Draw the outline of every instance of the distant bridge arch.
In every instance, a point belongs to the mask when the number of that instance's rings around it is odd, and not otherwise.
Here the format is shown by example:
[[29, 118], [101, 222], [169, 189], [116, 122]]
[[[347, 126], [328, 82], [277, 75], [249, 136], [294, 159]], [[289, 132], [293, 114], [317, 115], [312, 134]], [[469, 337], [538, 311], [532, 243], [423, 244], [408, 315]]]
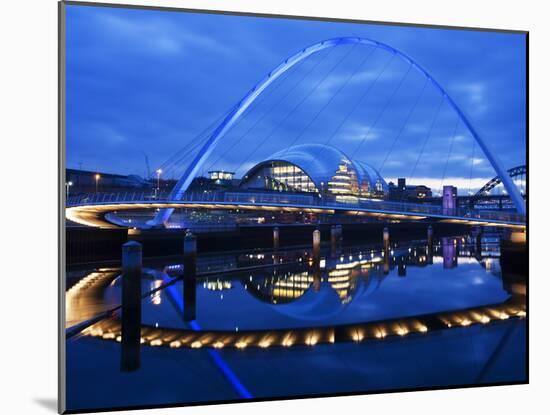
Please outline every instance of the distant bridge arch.
[[[473, 197], [478, 198], [485, 196], [487, 194], [497, 186], [502, 183], [501, 176], [495, 176], [482, 187]], [[520, 165], [507, 170], [508, 177], [512, 178], [526, 175], [527, 171], [526, 165]]]
[[[502, 181], [519, 214], [525, 214], [525, 204], [521, 194], [498, 159], [490, 150], [464, 113], [438, 82], [420, 65], [404, 53], [386, 44], [368, 38], [352, 37], [339, 37], [322, 41], [305, 48], [286, 59], [250, 90], [215, 129], [176, 184], [170, 195], [170, 199], [174, 201], [180, 200], [192, 181], [221, 139], [263, 91], [284, 73], [297, 64], [313, 54], [325, 49], [343, 45], [356, 44], [374, 46], [397, 56], [408, 63], [418, 71], [438, 90], [459, 116], [481, 148]], [[154, 220], [149, 221], [151, 226], [160, 226], [167, 222], [174, 209], [160, 209]]]

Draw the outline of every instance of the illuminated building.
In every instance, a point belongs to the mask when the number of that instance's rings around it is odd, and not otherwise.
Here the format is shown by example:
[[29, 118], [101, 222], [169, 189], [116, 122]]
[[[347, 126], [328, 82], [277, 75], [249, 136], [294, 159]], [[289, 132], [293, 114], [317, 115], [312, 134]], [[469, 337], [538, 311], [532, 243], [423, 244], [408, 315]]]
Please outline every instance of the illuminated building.
[[96, 181], [99, 181], [99, 190], [103, 192], [144, 191], [151, 189], [154, 184], [150, 181], [142, 178], [136, 175], [122, 175], [103, 172], [81, 170], [75, 169], [65, 169], [66, 183], [71, 183], [71, 194], [88, 193], [94, 193], [96, 190]]
[[442, 201], [443, 209], [451, 211], [455, 210], [457, 206], [457, 188], [453, 186], [444, 186], [443, 189], [443, 194]]
[[217, 181], [218, 184], [224, 181], [228, 181], [230, 183], [233, 178], [234, 174], [234, 172], [230, 172], [218, 170], [214, 171], [209, 171], [208, 174], [210, 175], [210, 179], [214, 181]]
[[430, 188], [424, 185], [406, 185], [406, 178], [398, 178], [398, 182], [396, 186], [393, 182], [389, 183], [389, 200], [401, 201], [422, 200], [432, 198], [432, 192]]
[[385, 181], [375, 169], [365, 163], [351, 159], [338, 149], [330, 146], [318, 144], [306, 144], [295, 146], [279, 151], [253, 167], [245, 174], [240, 184], [240, 188], [286, 192], [300, 192], [315, 193], [324, 198], [333, 198], [337, 200], [357, 200], [361, 198], [383, 198], [387, 195], [388, 187]]

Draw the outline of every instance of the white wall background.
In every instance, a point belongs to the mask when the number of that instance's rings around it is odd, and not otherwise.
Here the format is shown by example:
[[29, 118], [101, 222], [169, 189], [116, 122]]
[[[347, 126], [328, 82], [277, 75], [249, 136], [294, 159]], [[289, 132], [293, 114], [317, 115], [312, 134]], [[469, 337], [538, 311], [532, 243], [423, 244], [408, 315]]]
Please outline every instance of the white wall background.
[[[0, 287], [0, 413], [54, 413], [56, 395], [57, 373], [56, 317], [57, 309], [57, 198], [57, 5], [55, 0], [13, 0], [0, 5], [0, 210]], [[544, 266], [548, 248], [545, 201], [548, 190], [549, 120], [550, 30], [545, 2], [497, 0], [395, 0], [373, 1], [341, 0], [334, 1], [304, 0], [198, 0], [188, 1], [178, 0], [136, 1], [126, 0], [125, 3], [313, 16], [529, 30], [530, 34], [530, 198], [531, 300], [530, 385], [430, 392], [363, 396], [158, 410], [162, 414], [208, 414], [221, 413], [245, 415], [261, 413], [265, 415], [287, 412], [318, 413], [358, 412], [383, 413], [392, 412], [434, 414], [496, 413], [500, 414], [541, 413], [548, 402], [549, 320], [547, 295], [550, 277]]]

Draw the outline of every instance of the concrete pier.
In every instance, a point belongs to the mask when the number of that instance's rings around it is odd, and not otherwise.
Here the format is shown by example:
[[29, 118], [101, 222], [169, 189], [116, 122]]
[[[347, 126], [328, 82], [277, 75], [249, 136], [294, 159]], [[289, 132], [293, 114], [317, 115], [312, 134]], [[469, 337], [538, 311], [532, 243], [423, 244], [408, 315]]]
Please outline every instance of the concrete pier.
[[319, 292], [321, 287], [321, 270], [318, 262], [314, 263], [312, 268], [313, 274], [313, 281], [312, 285], [314, 293], [315, 292]]
[[384, 227], [383, 232], [383, 243], [384, 251], [389, 250], [390, 246], [390, 238], [389, 229], [386, 227]]
[[140, 243], [131, 241], [124, 244], [122, 248], [122, 306], [121, 329], [121, 371], [133, 371], [139, 369], [140, 365], [141, 318], [141, 285], [142, 263], [142, 247]]
[[312, 257], [314, 262], [319, 262], [320, 260], [320, 253], [321, 237], [321, 233], [319, 229], [317, 229], [313, 231], [312, 252]]
[[482, 248], [482, 231], [480, 230], [476, 233], [475, 238], [475, 252], [479, 255], [481, 254]]
[[389, 274], [390, 268], [390, 256], [389, 251], [384, 250], [382, 254], [383, 256], [383, 274], [385, 275]]
[[183, 286], [184, 306], [183, 315], [184, 321], [191, 321], [196, 319], [196, 287], [197, 265], [197, 244], [196, 237], [191, 232], [187, 232], [184, 238], [184, 267]]
[[500, 257], [500, 264], [502, 273], [502, 277], [505, 287], [510, 287], [519, 284], [525, 284], [528, 276], [528, 267], [527, 234], [525, 231], [515, 230], [504, 235], [501, 240], [500, 245], [501, 254]]
[[383, 232], [383, 253], [382, 251], [383, 258], [383, 272], [385, 276], [389, 273], [390, 265], [389, 267], [390, 255], [390, 240], [389, 229], [386, 227], [384, 227]]
[[318, 292], [320, 289], [320, 279], [321, 281], [320, 272], [320, 254], [321, 234], [320, 230], [317, 229], [313, 231], [312, 261], [312, 269], [314, 281], [313, 284], [314, 291]]
[[276, 252], [279, 248], [280, 240], [280, 232], [279, 227], [274, 227], [273, 230], [273, 248]]
[[334, 257], [340, 254], [341, 253], [342, 245], [342, 225], [332, 225], [331, 228], [331, 256]]
[[433, 242], [434, 244], [433, 238], [433, 227], [429, 224], [427, 231], [427, 247], [426, 251], [427, 257], [427, 263], [431, 265], [432, 263], [433, 265], [433, 255], [434, 249]]

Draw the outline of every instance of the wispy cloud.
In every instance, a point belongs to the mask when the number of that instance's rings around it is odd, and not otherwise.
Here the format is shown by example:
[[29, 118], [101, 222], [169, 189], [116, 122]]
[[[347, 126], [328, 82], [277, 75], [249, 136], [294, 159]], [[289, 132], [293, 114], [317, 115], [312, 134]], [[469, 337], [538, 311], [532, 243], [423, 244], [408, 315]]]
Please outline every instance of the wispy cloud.
[[486, 83], [478, 81], [476, 82], [467, 82], [455, 84], [450, 87], [453, 94], [457, 94], [464, 98], [462, 101], [467, 103], [467, 112], [472, 114], [481, 115], [485, 113], [489, 110], [489, 103], [486, 94]]
[[[518, 36], [447, 30], [436, 30], [391, 26], [357, 25], [323, 22], [121, 9], [68, 6], [67, 33], [68, 148], [74, 160], [86, 162], [108, 144], [121, 149], [92, 160], [107, 171], [130, 173], [143, 171], [142, 148], [153, 162], [160, 164], [181, 148], [192, 146], [199, 132], [234, 105], [260, 79], [278, 64], [303, 47], [331, 37], [353, 35], [375, 39], [404, 51], [428, 69], [467, 113], [489, 146], [499, 152], [508, 168], [524, 162], [525, 124], [523, 70], [524, 46]], [[461, 123], [449, 159], [450, 140], [457, 114], [444, 107], [431, 130], [440, 97], [429, 85], [421, 95], [424, 78], [415, 71], [410, 71], [405, 81], [386, 107], [393, 90], [407, 70], [407, 64], [395, 58], [371, 89], [366, 91], [383, 69], [389, 54], [377, 50], [350, 79], [369, 49], [356, 48], [301, 106], [295, 107], [346, 52], [346, 46], [333, 50], [306, 80], [298, 81], [324, 54], [309, 57], [265, 93], [225, 137], [218, 151], [220, 166], [239, 166], [273, 128], [277, 131], [254, 155], [256, 161], [291, 144], [299, 136], [299, 143], [326, 141], [341, 122], [345, 123], [330, 143], [350, 155], [361, 141], [368, 141], [354, 156], [376, 167], [389, 155], [384, 166], [384, 174], [391, 177], [408, 174], [415, 164], [426, 137], [430, 135], [414, 174], [424, 177], [440, 177], [448, 161], [446, 176], [459, 178], [472, 172], [475, 177], [495, 174], [478, 147], [472, 163], [472, 137]], [[225, 143], [242, 135], [261, 115], [264, 110], [270, 115], [256, 126], [237, 151], [225, 152]], [[326, 108], [326, 103], [349, 78], [348, 84]], [[300, 83], [282, 102], [274, 106], [296, 83]], [[406, 117], [420, 94], [420, 98], [410, 119]], [[448, 53], [448, 44], [453, 44], [453, 54]], [[130, 154], [139, 148], [136, 158]]]
[[227, 46], [204, 33], [199, 34], [182, 25], [177, 25], [169, 19], [160, 17], [136, 18], [129, 15], [123, 16], [119, 14], [104, 12], [96, 16], [96, 24], [101, 31], [107, 31], [112, 38], [121, 40], [130, 48], [150, 52], [148, 53], [173, 55], [183, 53], [188, 54], [200, 50], [204, 50], [219, 54], [228, 54]]

